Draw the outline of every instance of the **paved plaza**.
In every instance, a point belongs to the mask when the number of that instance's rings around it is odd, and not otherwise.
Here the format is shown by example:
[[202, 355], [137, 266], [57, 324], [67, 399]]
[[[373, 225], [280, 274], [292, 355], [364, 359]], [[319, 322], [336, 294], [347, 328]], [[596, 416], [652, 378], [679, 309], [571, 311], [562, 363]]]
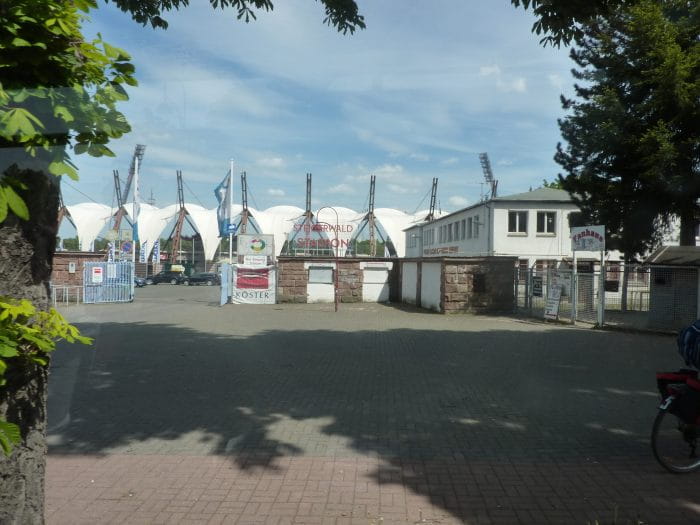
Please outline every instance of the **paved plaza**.
[[680, 524], [700, 522], [700, 474], [677, 476], [665, 473], [651, 455], [649, 436], [658, 401], [653, 373], [681, 366], [672, 336], [600, 331], [504, 317], [444, 315], [388, 305], [342, 304], [337, 314], [331, 305], [217, 305], [218, 289], [161, 285], [139, 289], [134, 304], [64, 307], [63, 313], [96, 341], [92, 347], [63, 346], [54, 358], [50, 383], [46, 513], [48, 524], [156, 523], [441, 524], [463, 523]]

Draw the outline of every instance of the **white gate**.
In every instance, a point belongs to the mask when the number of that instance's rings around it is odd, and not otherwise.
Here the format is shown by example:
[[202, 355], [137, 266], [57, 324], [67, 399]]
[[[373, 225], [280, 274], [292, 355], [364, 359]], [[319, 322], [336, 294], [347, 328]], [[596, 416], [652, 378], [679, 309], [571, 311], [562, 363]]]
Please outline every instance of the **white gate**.
[[83, 303], [103, 303], [132, 302], [134, 297], [134, 266], [132, 262], [86, 262], [84, 266], [83, 283]]

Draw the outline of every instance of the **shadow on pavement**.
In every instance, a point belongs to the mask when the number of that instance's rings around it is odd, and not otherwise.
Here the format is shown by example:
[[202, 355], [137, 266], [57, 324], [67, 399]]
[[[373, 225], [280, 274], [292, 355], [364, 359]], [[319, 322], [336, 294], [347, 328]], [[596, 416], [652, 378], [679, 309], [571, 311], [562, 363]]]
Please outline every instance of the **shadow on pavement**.
[[[48, 402], [51, 454], [148, 454], [225, 455], [241, 469], [275, 470], [280, 459], [291, 456], [377, 458], [378, 466], [368, 474], [378, 484], [401, 484], [457, 518], [478, 520], [482, 510], [535, 523], [546, 509], [550, 520], [561, 508], [561, 520], [611, 519], [615, 506], [621, 519], [699, 518], [700, 498], [690, 484], [661, 472], [650, 455], [648, 436], [657, 405], [653, 373], [659, 366], [658, 344], [671, 344], [665, 339], [564, 329], [525, 333], [517, 330], [489, 331], [446, 331], [399, 329], [383, 331], [270, 330], [246, 337], [215, 335], [167, 324], [121, 323], [79, 324], [85, 333], [99, 332], [94, 348], [69, 348], [55, 354]], [[666, 364], [674, 365], [674, 351], [669, 348]], [[513, 500], [522, 502], [517, 512], [512, 507]]]

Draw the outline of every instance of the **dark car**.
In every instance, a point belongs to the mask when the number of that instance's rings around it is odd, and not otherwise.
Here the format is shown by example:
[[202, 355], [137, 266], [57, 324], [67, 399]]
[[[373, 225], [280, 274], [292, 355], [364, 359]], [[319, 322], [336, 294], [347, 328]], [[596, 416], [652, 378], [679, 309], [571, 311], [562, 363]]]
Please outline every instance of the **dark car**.
[[146, 286], [147, 282], [148, 281], [144, 278], [140, 277], [135, 277], [134, 279], [134, 283], [136, 287], [142, 287]]
[[203, 284], [209, 286], [216, 284], [220, 284], [220, 279], [218, 274], [214, 273], [196, 273], [184, 278], [183, 285], [190, 285]]
[[157, 284], [162, 283], [179, 284], [183, 282], [184, 277], [181, 272], [162, 271], [154, 275], [146, 278], [146, 284]]

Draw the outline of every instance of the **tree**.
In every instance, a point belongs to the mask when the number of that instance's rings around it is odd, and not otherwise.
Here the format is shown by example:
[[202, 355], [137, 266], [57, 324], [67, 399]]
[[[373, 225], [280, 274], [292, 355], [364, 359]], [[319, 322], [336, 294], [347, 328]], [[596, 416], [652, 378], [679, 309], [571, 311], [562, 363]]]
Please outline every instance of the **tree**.
[[559, 189], [563, 189], [561, 181], [557, 178], [556, 180], [552, 181], [548, 181], [544, 178], [542, 182], [542, 187], [544, 188]]
[[620, 9], [606, 19], [599, 19], [585, 28], [571, 56], [579, 68], [573, 75], [582, 83], [575, 85], [576, 99], [562, 99], [564, 108], [572, 112], [558, 123], [567, 146], [558, 145], [555, 160], [566, 170], [560, 180], [590, 223], [606, 224], [608, 248], [622, 250], [628, 262], [647, 252], [659, 242], [663, 229], [675, 215], [681, 218], [681, 245], [695, 245], [696, 202], [700, 194], [700, 50], [700, 8], [695, 4], [679, 0], [659, 1], [641, 0], [631, 7]]
[[621, 8], [635, 4], [638, 0], [511, 0], [512, 4], [517, 7], [521, 6], [527, 9], [531, 7], [537, 19], [532, 28], [533, 32], [539, 35], [545, 35], [540, 42], [557, 46], [563, 44], [568, 45], [574, 40], [583, 36], [582, 28], [600, 17], [605, 18]]
[[[61, 175], [78, 178], [69, 154], [113, 155], [106, 144], [131, 130], [125, 118], [116, 108], [118, 102], [128, 100], [124, 85], [136, 85], [133, 66], [127, 53], [108, 44], [100, 37], [89, 43], [81, 34], [81, 25], [87, 13], [98, 6], [96, 0], [15, 0], [0, 4], [0, 138], [0, 298], [0, 321], [14, 315], [15, 310], [45, 312], [49, 304], [49, 281], [58, 225], [58, 190]], [[0, 523], [42, 523], [44, 508], [45, 429], [46, 383], [49, 351], [22, 342], [20, 355], [11, 349], [19, 347], [15, 338], [25, 336], [2, 325], [0, 331], [0, 440], [4, 447], [21, 438], [9, 457], [0, 454]], [[137, 21], [159, 27], [167, 25], [158, 13], [189, 4], [187, 0], [114, 0], [119, 7], [132, 13]], [[345, 0], [321, 0], [326, 7], [326, 22], [344, 33], [365, 25], [353, 1]], [[27, 315], [16, 314], [28, 323], [29, 333], [38, 330], [51, 340], [66, 334], [75, 339], [73, 332], [54, 315], [46, 312], [48, 322], [36, 327]], [[238, 7], [238, 18], [254, 18], [253, 8], [271, 10], [272, 2], [265, 0], [211, 0], [212, 7]], [[3, 420], [19, 425], [19, 433], [14, 432]], [[37, 338], [35, 344], [48, 347], [45, 339]], [[18, 306], [13, 298], [24, 298], [29, 300]]]

